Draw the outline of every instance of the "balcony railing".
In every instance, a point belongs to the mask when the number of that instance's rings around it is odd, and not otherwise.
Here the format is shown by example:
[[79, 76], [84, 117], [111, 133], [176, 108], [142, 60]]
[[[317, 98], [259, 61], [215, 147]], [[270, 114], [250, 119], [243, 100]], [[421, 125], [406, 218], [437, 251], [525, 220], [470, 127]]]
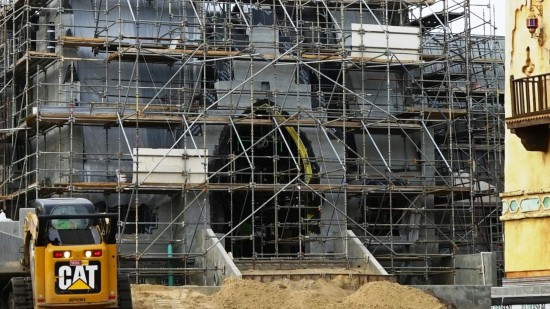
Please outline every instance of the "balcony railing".
[[545, 152], [549, 151], [550, 129], [550, 107], [548, 90], [550, 90], [550, 73], [515, 79], [512, 75], [510, 78], [512, 110], [511, 117], [506, 118], [506, 122], [508, 129], [519, 137], [526, 150], [531, 151], [540, 151]]
[[516, 79], [515, 80], [513, 74], [510, 78], [511, 82], [512, 117], [516, 117], [540, 114], [550, 113], [549, 95], [548, 90], [550, 90], [550, 73], [522, 78]]

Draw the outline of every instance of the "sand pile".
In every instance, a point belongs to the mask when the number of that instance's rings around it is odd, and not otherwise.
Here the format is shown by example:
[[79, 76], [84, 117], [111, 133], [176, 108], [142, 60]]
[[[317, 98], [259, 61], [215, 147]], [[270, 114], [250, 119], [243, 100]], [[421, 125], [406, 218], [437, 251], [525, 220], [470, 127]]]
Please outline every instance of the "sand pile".
[[172, 287], [157, 285], [142, 284], [138, 285], [132, 285], [132, 295], [133, 309], [161, 309], [184, 308], [218, 308], [212, 303], [206, 295], [196, 292], [191, 289], [180, 287]]
[[390, 308], [395, 309], [410, 309], [423, 308], [444, 309], [447, 307], [436, 298], [418, 289], [400, 285], [399, 284], [385, 281], [371, 282], [363, 286], [356, 292], [350, 296], [344, 299], [342, 303], [336, 308], [349, 309], [359, 308], [378, 309]]
[[335, 282], [328, 282], [324, 280], [303, 280], [299, 281], [279, 280], [268, 283], [263, 283], [247, 280], [228, 279], [222, 286], [221, 290], [210, 298], [220, 308], [228, 309], [231, 308], [257, 308], [260, 303], [262, 308], [294, 308], [299, 309], [332, 307], [338, 303], [338, 301], [353, 293], [353, 291], [344, 289]]
[[134, 309], [196, 308], [225, 309], [240, 308], [283, 308], [306, 309], [334, 308], [341, 309], [347, 308], [386, 309], [443, 309], [447, 307], [435, 298], [417, 289], [389, 282], [383, 281], [368, 283], [358, 289], [356, 282], [350, 281], [348, 277], [342, 276], [330, 281], [322, 280], [303, 280], [299, 281], [279, 280], [269, 283], [261, 283], [256, 281], [232, 279], [226, 280], [218, 292], [209, 296], [181, 287], [171, 287], [148, 285], [133, 285], [132, 290]]

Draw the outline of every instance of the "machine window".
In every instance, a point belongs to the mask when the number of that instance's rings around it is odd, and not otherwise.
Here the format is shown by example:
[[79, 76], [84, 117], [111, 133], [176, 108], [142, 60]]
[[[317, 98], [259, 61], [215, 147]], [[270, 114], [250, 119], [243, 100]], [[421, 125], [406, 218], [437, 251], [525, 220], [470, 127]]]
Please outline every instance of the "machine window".
[[[92, 226], [92, 219], [52, 219], [50, 225], [48, 232], [48, 238], [50, 243], [54, 245], [67, 245], [90, 244], [97, 244], [101, 243], [101, 237], [96, 228]], [[59, 205], [52, 209], [50, 215], [82, 215], [89, 214], [89, 212], [84, 206], [78, 205]]]
[[[78, 230], [85, 229], [89, 227], [90, 219], [52, 219], [51, 222], [51, 226], [56, 229], [61, 230]], [[51, 211], [51, 215], [72, 215], [87, 214], [89, 213], [85, 207], [78, 205], [61, 205], [56, 207]]]

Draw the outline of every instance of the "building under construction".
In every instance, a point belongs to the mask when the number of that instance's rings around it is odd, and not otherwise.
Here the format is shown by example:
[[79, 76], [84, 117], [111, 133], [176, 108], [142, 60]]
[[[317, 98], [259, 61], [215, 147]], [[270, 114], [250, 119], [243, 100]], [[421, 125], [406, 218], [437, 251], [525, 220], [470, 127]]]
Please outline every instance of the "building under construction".
[[69, 196], [90, 198], [100, 211], [119, 213], [122, 268], [139, 281], [207, 282], [225, 271], [207, 263], [208, 252], [222, 246], [241, 270], [266, 265], [354, 265], [349, 240], [361, 242], [388, 272], [404, 283], [448, 283], [456, 272], [455, 257], [464, 254], [501, 251], [500, 200], [497, 194], [503, 190], [503, 40], [491, 25], [494, 12], [490, 2], [472, 14], [470, 0], [223, 1], [145, 0], [15, 0], [2, 4], [0, 84], [1, 101], [0, 110], [0, 193], [7, 217], [18, 218], [18, 211], [37, 198]]

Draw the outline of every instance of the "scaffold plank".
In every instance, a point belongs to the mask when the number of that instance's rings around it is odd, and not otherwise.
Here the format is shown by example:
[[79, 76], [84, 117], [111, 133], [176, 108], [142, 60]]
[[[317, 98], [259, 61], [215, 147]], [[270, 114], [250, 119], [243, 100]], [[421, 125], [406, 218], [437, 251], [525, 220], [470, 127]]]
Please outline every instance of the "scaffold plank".
[[[317, 192], [324, 193], [333, 192], [364, 193], [381, 193], [385, 194], [394, 193], [416, 195], [434, 195], [439, 196], [448, 195], [452, 193], [459, 194], [470, 195], [471, 189], [467, 187], [431, 186], [407, 185], [400, 186], [390, 185], [363, 185], [355, 184], [351, 185], [339, 184], [308, 184], [307, 186], [299, 183], [293, 184], [261, 184], [239, 183], [185, 183], [180, 184], [152, 183], [137, 184], [131, 183], [103, 182], [74, 182], [72, 183], [56, 183], [49, 187], [42, 187], [41, 189], [47, 191], [56, 191], [60, 192], [88, 190], [119, 192], [127, 192], [137, 190], [149, 193], [157, 192], [208, 191], [248, 191], [252, 190], [266, 192], [276, 192], [282, 190], [290, 192], [299, 190], [306, 192]], [[491, 190], [479, 191], [481, 195], [490, 193]]]
[[157, 48], [137, 48], [133, 47], [121, 48], [117, 51], [110, 54], [107, 58], [109, 62], [118, 60], [123, 61], [134, 61], [138, 59], [142, 61], [160, 63], [169, 63], [184, 59], [188, 57], [204, 57], [208, 58], [227, 57], [234, 57], [255, 59], [287, 61], [340, 61], [354, 63], [387, 63], [389, 62], [399, 64], [421, 64], [422, 62], [414, 60], [400, 60], [394, 57], [387, 57], [382, 55], [378, 57], [367, 56], [361, 57], [356, 56], [352, 57], [347, 55], [348, 51], [335, 51], [334, 53], [320, 52], [303, 52], [298, 55], [282, 55], [250, 52], [246, 53], [231, 50], [231, 47], [216, 47], [209, 49], [179, 49]]
[[[150, 114], [133, 114], [121, 116], [124, 126], [132, 127], [139, 124], [141, 126], [184, 125], [186, 120], [189, 123], [195, 123], [211, 125], [227, 125], [232, 123], [244, 125], [274, 125], [275, 123], [272, 119], [260, 118], [250, 118], [239, 115], [233, 116], [186, 116], [182, 113]], [[374, 130], [380, 129], [403, 130], [418, 130], [423, 127], [416, 123], [410, 123], [412, 116], [409, 116], [404, 123], [394, 120], [350, 117], [346, 120], [317, 120], [309, 118], [299, 119], [290, 118], [285, 120], [282, 126], [325, 127], [358, 129], [363, 127], [361, 122], [365, 122], [368, 128]], [[119, 120], [116, 113], [96, 113], [91, 115], [87, 115], [66, 113], [55, 113], [41, 112], [30, 116], [25, 119], [26, 128], [33, 128], [37, 126], [46, 126], [67, 124], [71, 122], [78, 125], [96, 125], [109, 127], [119, 125]]]

